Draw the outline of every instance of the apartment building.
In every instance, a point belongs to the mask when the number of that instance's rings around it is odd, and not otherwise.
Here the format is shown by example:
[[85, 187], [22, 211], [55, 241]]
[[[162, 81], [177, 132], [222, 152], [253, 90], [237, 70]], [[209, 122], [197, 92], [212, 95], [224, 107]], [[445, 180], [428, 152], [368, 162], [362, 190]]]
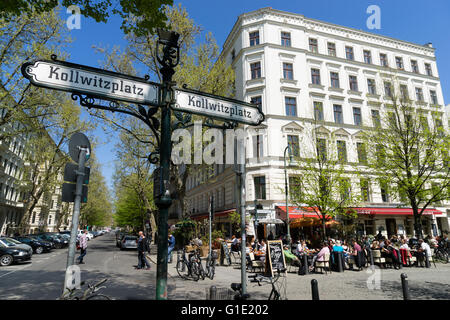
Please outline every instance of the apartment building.
[[[29, 197], [23, 187], [25, 183], [23, 180], [26, 166], [31, 165], [26, 159], [26, 143], [28, 139], [27, 134], [17, 134], [0, 139], [0, 234], [4, 234], [11, 235], [18, 231], [18, 227], [25, 210], [25, 205]], [[61, 171], [58, 179], [61, 185], [56, 186], [52, 192], [45, 192], [39, 200], [30, 217], [28, 232], [32, 233], [36, 232], [40, 229], [50, 232], [57, 231], [58, 224], [60, 229], [70, 228], [70, 223], [71, 207], [63, 208], [61, 201], [63, 176]], [[19, 123], [7, 123], [0, 128], [1, 132], [19, 132], [22, 125]], [[0, 111], [0, 115], [3, 119], [6, 110], [2, 108]], [[62, 219], [62, 212], [66, 212], [65, 219], [59, 223], [58, 219]], [[44, 166], [40, 165], [41, 170], [44, 170]], [[54, 143], [53, 142], [49, 136], [50, 143]]]
[[[255, 202], [264, 208], [258, 218], [265, 236], [271, 230], [277, 230], [278, 220], [286, 220], [284, 161], [284, 152], [288, 144], [295, 150], [305, 150], [308, 129], [313, 123], [322, 122], [319, 131], [324, 135], [332, 134], [337, 137], [345, 151], [348, 165], [355, 167], [360, 165], [360, 133], [365, 128], [373, 126], [385, 112], [391, 100], [392, 89], [408, 96], [421, 111], [432, 126], [436, 117], [448, 131], [448, 122], [434, 49], [431, 43], [420, 45], [309, 18], [302, 15], [266, 8], [239, 15], [224, 45], [222, 55], [236, 72], [236, 98], [260, 105], [267, 119], [258, 127], [244, 126], [247, 133], [246, 150], [246, 199], [247, 215], [253, 211]], [[363, 183], [355, 178], [352, 182], [352, 190], [367, 189], [367, 197], [358, 209], [358, 228], [365, 234], [376, 234], [380, 229], [383, 235], [398, 234], [414, 234], [412, 209], [390, 199], [374, 178]], [[209, 195], [216, 195], [218, 199], [216, 211], [224, 222], [229, 222], [226, 217], [229, 212], [236, 210], [236, 179], [232, 167], [219, 165], [214, 170], [213, 179], [205, 179], [206, 175], [199, 173], [189, 179], [187, 194], [189, 209], [194, 218], [206, 217]], [[424, 216], [424, 233], [429, 234], [449, 230], [448, 212], [450, 203], [445, 201], [430, 208]], [[289, 213], [290, 219], [305, 217], [312, 214], [290, 205]], [[288, 167], [288, 175], [295, 174]]]

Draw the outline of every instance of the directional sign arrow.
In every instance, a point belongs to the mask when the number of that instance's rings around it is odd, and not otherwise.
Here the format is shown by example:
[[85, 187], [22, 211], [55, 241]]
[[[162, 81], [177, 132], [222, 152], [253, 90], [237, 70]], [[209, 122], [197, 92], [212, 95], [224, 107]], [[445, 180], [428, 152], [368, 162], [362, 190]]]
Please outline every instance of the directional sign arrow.
[[122, 74], [96, 68], [60, 61], [36, 60], [38, 61], [28, 62], [23, 64], [21, 70], [23, 75], [33, 84], [37, 86], [53, 89], [88, 95], [109, 100], [115, 100], [148, 105], [159, 106], [159, 84], [150, 82], [145, 79]]
[[205, 93], [198, 91], [186, 89], [175, 89], [176, 102], [173, 107], [174, 110], [201, 115], [228, 121], [232, 121], [252, 125], [258, 125], [263, 121], [265, 117], [261, 110], [256, 105], [241, 101]]

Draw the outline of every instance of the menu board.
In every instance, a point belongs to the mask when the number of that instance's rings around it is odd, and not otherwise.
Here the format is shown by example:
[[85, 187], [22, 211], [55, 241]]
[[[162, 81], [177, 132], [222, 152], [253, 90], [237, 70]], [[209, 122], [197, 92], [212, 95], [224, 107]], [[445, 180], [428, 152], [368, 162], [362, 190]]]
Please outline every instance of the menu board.
[[228, 246], [226, 242], [222, 242], [223, 253], [225, 254], [222, 256], [226, 258], [229, 265], [231, 265], [231, 259], [229, 250]]
[[270, 241], [270, 239], [267, 243], [267, 252], [268, 260], [266, 257], [266, 261], [268, 261], [270, 273], [273, 277], [274, 271], [278, 271], [285, 272], [286, 270], [286, 265], [283, 252], [283, 244], [281, 240], [276, 240]]

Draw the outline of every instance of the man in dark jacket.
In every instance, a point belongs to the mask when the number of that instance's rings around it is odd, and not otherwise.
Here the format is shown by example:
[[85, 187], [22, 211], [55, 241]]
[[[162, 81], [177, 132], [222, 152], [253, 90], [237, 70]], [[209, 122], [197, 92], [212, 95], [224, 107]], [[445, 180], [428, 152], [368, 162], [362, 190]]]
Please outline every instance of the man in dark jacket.
[[138, 251], [138, 264], [137, 269], [144, 269], [148, 270], [150, 269], [150, 265], [145, 256], [145, 254], [148, 250], [148, 246], [147, 241], [142, 231], [139, 231], [139, 236], [137, 249]]

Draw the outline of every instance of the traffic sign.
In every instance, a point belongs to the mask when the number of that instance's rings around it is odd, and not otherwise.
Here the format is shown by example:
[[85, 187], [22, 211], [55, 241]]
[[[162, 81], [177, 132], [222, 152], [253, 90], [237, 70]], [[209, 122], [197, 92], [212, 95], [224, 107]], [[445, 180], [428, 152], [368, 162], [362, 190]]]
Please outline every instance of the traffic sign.
[[176, 102], [172, 109], [177, 111], [186, 112], [214, 118], [218, 118], [222, 120], [242, 123], [252, 125], [258, 125], [265, 119], [264, 115], [256, 105], [237, 100], [188, 89], [175, 89]]
[[158, 106], [159, 98], [159, 84], [150, 82], [144, 79], [100, 69], [67, 62], [59, 61], [36, 60], [31, 62], [23, 63], [21, 70], [23, 75], [34, 85], [51, 89], [54, 89], [92, 96], [109, 100], [115, 100], [148, 105]]
[[[72, 135], [69, 141], [69, 154], [73, 161], [74, 161], [78, 163], [79, 159], [80, 147], [86, 148], [88, 149], [87, 156], [89, 156], [90, 155], [91, 147], [89, 140], [83, 133], [77, 132]], [[89, 158], [87, 157], [86, 161]]]
[[[77, 175], [76, 172], [78, 169], [78, 164], [71, 163], [67, 163], [64, 170], [64, 181], [75, 183], [76, 183], [77, 179]], [[87, 185], [88, 183], [89, 185], [90, 168], [85, 166], [84, 171], [83, 184]]]
[[[75, 202], [76, 184], [70, 183], [63, 183], [62, 190], [62, 202]], [[84, 185], [83, 184], [82, 189], [81, 203], [87, 203], [88, 191], [88, 187]]]

